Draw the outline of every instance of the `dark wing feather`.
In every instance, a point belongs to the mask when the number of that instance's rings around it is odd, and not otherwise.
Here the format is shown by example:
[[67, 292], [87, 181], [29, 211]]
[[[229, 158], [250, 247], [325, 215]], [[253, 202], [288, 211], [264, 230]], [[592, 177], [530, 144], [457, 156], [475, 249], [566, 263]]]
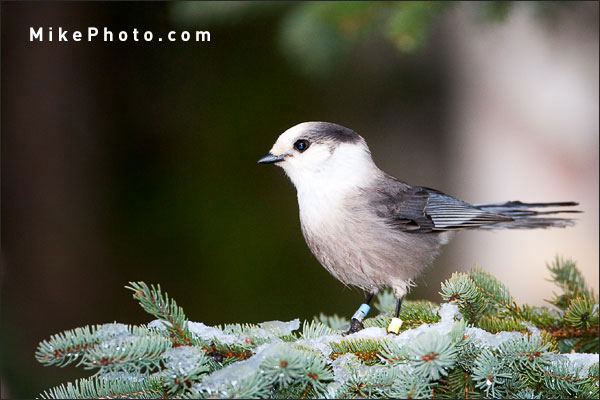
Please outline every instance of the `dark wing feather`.
[[[576, 202], [546, 203], [525, 203], [518, 201], [514, 201], [503, 203], [475, 205], [465, 202], [430, 188], [410, 186], [390, 176], [385, 176], [375, 190], [365, 193], [369, 198], [369, 205], [375, 209], [376, 214], [396, 229], [413, 233], [423, 233], [480, 228], [493, 229], [525, 229], [572, 226], [575, 220], [568, 218], [549, 218], [544, 215], [563, 213], [578, 213], [578, 210], [561, 209], [560, 207], [577, 206]], [[558, 210], [536, 211], [531, 208], [558, 207]]]
[[424, 210], [426, 214], [430, 216], [434, 223], [434, 230], [438, 231], [443, 230], [470, 229], [503, 222], [514, 221], [511, 217], [488, 211], [432, 189], [426, 189], [429, 194], [429, 201]]
[[377, 215], [385, 219], [388, 224], [397, 229], [408, 232], [421, 233], [461, 229], [470, 229], [501, 222], [512, 221], [512, 218], [484, 210], [435, 190], [422, 187], [414, 187], [403, 183], [391, 177], [387, 177], [370, 196], [370, 205], [374, 207]]
[[395, 180], [393, 180], [391, 185], [380, 185], [372, 192], [365, 193], [370, 199], [369, 205], [374, 208], [376, 214], [396, 229], [416, 232], [431, 231], [434, 227], [433, 221], [425, 215], [424, 210], [429, 200], [429, 195], [426, 191], [407, 185]]

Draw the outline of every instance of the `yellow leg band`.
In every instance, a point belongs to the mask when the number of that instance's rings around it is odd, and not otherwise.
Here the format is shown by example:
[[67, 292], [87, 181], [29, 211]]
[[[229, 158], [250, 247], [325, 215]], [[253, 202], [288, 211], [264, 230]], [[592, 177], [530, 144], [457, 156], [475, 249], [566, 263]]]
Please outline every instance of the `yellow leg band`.
[[398, 334], [402, 325], [402, 320], [399, 318], [393, 317], [387, 329], [388, 334], [389, 333], [393, 333]]

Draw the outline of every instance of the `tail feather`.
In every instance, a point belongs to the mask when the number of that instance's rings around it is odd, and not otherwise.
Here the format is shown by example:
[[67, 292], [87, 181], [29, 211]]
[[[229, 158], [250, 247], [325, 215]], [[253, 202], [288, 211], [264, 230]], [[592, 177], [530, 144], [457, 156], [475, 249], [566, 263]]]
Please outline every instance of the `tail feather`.
[[547, 215], [567, 213], [581, 213], [581, 210], [563, 209], [544, 211], [537, 211], [532, 208], [560, 207], [571, 207], [576, 206], [580, 203], [574, 202], [536, 203], [526, 203], [519, 201], [511, 201], [504, 203], [484, 204], [477, 205], [477, 207], [487, 212], [499, 214], [512, 219], [511, 221], [505, 221], [480, 227], [486, 229], [528, 229], [558, 227], [566, 227], [575, 225], [575, 219], [569, 218], [541, 217]]

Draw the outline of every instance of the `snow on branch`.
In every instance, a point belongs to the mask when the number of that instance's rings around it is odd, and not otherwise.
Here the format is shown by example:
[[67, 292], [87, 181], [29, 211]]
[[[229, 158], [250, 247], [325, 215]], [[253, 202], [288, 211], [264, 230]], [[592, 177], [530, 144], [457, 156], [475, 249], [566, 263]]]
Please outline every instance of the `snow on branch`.
[[302, 323], [297, 319], [288, 322], [272, 321], [256, 324], [234, 324], [215, 326], [189, 321], [180, 307], [156, 286], [149, 286], [142, 282], [132, 283], [127, 287], [145, 311], [157, 318], [146, 326], [130, 326], [118, 323], [84, 327], [55, 335], [39, 344], [36, 357], [41, 364], [61, 366], [73, 363], [96, 372], [92, 377], [57, 386], [40, 394], [42, 398], [421, 398], [467, 398], [471, 397], [504, 398], [599, 398], [598, 332], [598, 299], [587, 287], [574, 262], [557, 259], [549, 267], [553, 281], [562, 289], [550, 302], [554, 308], [518, 305], [505, 286], [484, 270], [476, 267], [469, 273], [456, 273], [441, 286], [442, 304], [423, 301], [406, 301], [401, 313], [402, 331], [397, 335], [385, 332], [395, 306], [392, 292], [382, 292], [374, 305], [381, 313], [364, 321], [365, 329], [353, 334], [345, 335], [349, 321], [341, 317], [323, 315]]

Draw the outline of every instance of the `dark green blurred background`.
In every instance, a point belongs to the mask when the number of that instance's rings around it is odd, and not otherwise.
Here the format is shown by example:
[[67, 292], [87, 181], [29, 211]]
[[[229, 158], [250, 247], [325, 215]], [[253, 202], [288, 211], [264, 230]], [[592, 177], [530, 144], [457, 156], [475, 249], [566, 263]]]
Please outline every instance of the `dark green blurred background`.
[[[2, 3], [2, 397], [32, 397], [51, 386], [82, 375], [76, 368], [41, 368], [32, 357], [38, 342], [60, 331], [90, 324], [109, 322], [145, 323], [150, 320], [122, 286], [133, 280], [159, 284], [182, 305], [190, 319], [210, 324], [310, 318], [319, 313], [351, 315], [363, 297], [358, 291], [343, 288], [311, 256], [300, 233], [295, 190], [279, 168], [256, 165], [282, 131], [302, 121], [321, 120], [343, 124], [366, 137], [378, 166], [410, 183], [433, 187], [473, 202], [512, 200], [513, 194], [499, 189], [502, 197], [468, 198], [465, 182], [476, 181], [470, 173], [453, 169], [462, 159], [456, 149], [466, 145], [454, 135], [462, 87], [456, 79], [456, 59], [464, 57], [451, 34], [455, 25], [470, 24], [483, 33], [507, 23], [513, 13], [529, 15], [529, 22], [557, 36], [564, 25], [581, 25], [584, 38], [598, 32], [597, 3], [540, 4], [356, 3]], [[86, 30], [88, 26], [107, 27], [115, 32], [135, 28], [165, 35], [168, 30], [211, 30], [211, 42], [29, 43], [29, 26]], [[447, 249], [409, 297], [437, 300], [440, 281], [478, 261], [486, 266], [486, 256], [460, 258], [464, 248], [471, 247], [467, 235]], [[592, 239], [582, 248], [566, 248], [566, 255], [597, 260], [597, 195], [597, 124], [584, 132], [586, 153], [584, 184], [590, 187], [591, 228], [577, 235]], [[558, 199], [540, 198], [523, 200], [581, 200], [583, 193], [568, 193]], [[555, 250], [538, 253], [537, 264], [552, 259]], [[572, 168], [558, 156], [555, 168]], [[598, 64], [597, 51], [588, 58], [592, 68]], [[582, 266], [593, 278], [594, 264]], [[567, 40], [559, 50], [575, 44]], [[493, 177], [502, 185], [502, 173]]]

